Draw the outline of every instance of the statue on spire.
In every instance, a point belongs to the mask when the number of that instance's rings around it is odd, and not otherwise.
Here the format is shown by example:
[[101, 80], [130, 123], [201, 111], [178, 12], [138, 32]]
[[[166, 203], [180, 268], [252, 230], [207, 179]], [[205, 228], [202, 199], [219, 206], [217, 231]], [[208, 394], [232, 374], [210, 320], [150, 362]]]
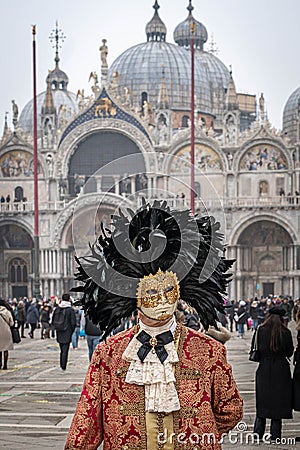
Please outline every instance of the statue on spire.
[[264, 121], [265, 119], [265, 100], [264, 95], [262, 92], [261, 95], [259, 99], [259, 105], [260, 115], [261, 121]]
[[107, 58], [108, 53], [108, 49], [107, 44], [106, 46], [107, 41], [106, 39], [102, 39], [102, 46], [100, 46], [100, 54], [102, 67], [108, 67]]
[[16, 128], [18, 121], [18, 116], [19, 112], [17, 104], [16, 105], [15, 100], [12, 100], [12, 107], [13, 117], [12, 121], [13, 121], [14, 128]]
[[95, 70], [90, 73], [89, 80], [88, 79], [89, 83], [92, 79], [93, 82], [92, 91], [94, 94], [95, 98], [97, 97], [100, 91], [99, 85], [98, 82], [98, 76]]
[[100, 50], [101, 66], [101, 83], [102, 87], [106, 85], [107, 81], [108, 69], [107, 57], [108, 53], [108, 49], [107, 44], [106, 46], [107, 41], [106, 39], [102, 39], [102, 44], [99, 49]]

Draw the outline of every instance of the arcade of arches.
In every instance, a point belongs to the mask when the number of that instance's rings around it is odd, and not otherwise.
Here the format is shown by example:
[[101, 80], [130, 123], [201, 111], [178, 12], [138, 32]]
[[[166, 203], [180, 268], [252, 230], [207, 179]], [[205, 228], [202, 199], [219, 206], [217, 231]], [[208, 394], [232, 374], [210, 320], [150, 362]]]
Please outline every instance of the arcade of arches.
[[293, 291], [293, 284], [294, 280], [287, 275], [298, 269], [300, 264], [299, 251], [293, 244], [293, 240], [284, 227], [270, 220], [260, 220], [248, 226], [240, 235], [237, 242], [237, 261], [236, 292], [238, 299], [252, 297], [256, 295], [260, 296], [286, 294]]
[[32, 280], [33, 241], [28, 232], [19, 225], [11, 224], [0, 226], [0, 258], [2, 270], [1, 271], [0, 277], [3, 288], [3, 294], [8, 297], [30, 296], [32, 292], [32, 287], [31, 278]]

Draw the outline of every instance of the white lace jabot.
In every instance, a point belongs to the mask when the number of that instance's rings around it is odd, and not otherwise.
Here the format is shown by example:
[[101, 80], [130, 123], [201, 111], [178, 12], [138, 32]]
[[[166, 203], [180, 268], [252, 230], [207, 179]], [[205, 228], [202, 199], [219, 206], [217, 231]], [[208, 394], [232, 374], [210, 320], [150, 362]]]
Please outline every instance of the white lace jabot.
[[126, 376], [126, 382], [132, 384], [145, 385], [145, 402], [146, 412], [162, 412], [169, 413], [180, 409], [180, 405], [177, 392], [175, 385], [175, 379], [173, 367], [178, 360], [178, 356], [175, 347], [174, 341], [165, 345], [168, 356], [162, 364], [155, 353], [149, 352], [144, 361], [140, 360], [137, 353], [141, 346], [141, 343], [136, 338], [142, 330], [154, 337], [166, 331], [171, 331], [173, 335], [176, 327], [176, 323], [173, 317], [168, 323], [160, 327], [150, 327], [140, 322], [140, 331], [131, 341], [123, 353], [123, 358], [127, 361], [131, 363]]

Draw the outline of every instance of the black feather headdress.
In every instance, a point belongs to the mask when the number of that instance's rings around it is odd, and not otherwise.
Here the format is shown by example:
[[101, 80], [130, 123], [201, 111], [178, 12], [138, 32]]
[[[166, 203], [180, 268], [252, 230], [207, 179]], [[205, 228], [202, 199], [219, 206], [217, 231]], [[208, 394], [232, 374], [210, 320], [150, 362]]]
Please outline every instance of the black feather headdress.
[[216, 326], [217, 311], [224, 312], [223, 296], [231, 274], [226, 273], [234, 261], [225, 259], [224, 254], [223, 236], [219, 231], [220, 225], [212, 216], [192, 217], [189, 210], [170, 210], [165, 201], [155, 201], [152, 205], [144, 203], [135, 213], [128, 209], [129, 219], [120, 210], [118, 215], [112, 215], [112, 231], [102, 229], [102, 234], [98, 239], [97, 243], [91, 246], [91, 256], [76, 259], [79, 266], [74, 278], [83, 284], [71, 290], [84, 294], [79, 302], [87, 314], [104, 332], [104, 339], [125, 318], [130, 317], [137, 307], [136, 291], [140, 279], [149, 274], [155, 274], [158, 270], [175, 272], [179, 280], [181, 298], [196, 310], [205, 329], [210, 325]]

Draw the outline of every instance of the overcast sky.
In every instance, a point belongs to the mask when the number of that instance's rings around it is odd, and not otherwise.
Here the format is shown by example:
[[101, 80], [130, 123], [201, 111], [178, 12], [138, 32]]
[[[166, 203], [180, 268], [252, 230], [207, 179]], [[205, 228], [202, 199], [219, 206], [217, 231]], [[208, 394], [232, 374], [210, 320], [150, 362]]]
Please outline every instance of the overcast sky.
[[[32, 97], [32, 45], [31, 24], [37, 24], [38, 88], [38, 93], [46, 89], [45, 80], [49, 69], [54, 69], [54, 51], [48, 39], [57, 19], [66, 37], [60, 52], [61, 61], [60, 66], [69, 76], [69, 90], [76, 92], [84, 87], [86, 95], [90, 94], [88, 80], [90, 72], [95, 70], [100, 77], [100, 60], [99, 47], [103, 38], [107, 38], [109, 51], [108, 60], [109, 64], [126, 49], [146, 40], [145, 25], [152, 18], [154, 0], [16, 0], [2, 1], [0, 8], [2, 20], [0, 30], [1, 54], [2, 59], [0, 77], [0, 133], [2, 134], [5, 111], [9, 111], [9, 123], [11, 123], [11, 99], [15, 100], [21, 110]], [[228, 66], [232, 66], [234, 79], [238, 91], [259, 95], [264, 92], [269, 118], [275, 127], [281, 128], [283, 108], [288, 97], [300, 84], [300, 29], [299, 25], [300, 7], [300, 0], [193, 0], [194, 16], [206, 26], [209, 34], [209, 42], [212, 32], [219, 49], [218, 57]], [[159, 0], [160, 8], [159, 13], [168, 28], [167, 41], [173, 43], [173, 32], [176, 25], [187, 17], [188, 0]]]

